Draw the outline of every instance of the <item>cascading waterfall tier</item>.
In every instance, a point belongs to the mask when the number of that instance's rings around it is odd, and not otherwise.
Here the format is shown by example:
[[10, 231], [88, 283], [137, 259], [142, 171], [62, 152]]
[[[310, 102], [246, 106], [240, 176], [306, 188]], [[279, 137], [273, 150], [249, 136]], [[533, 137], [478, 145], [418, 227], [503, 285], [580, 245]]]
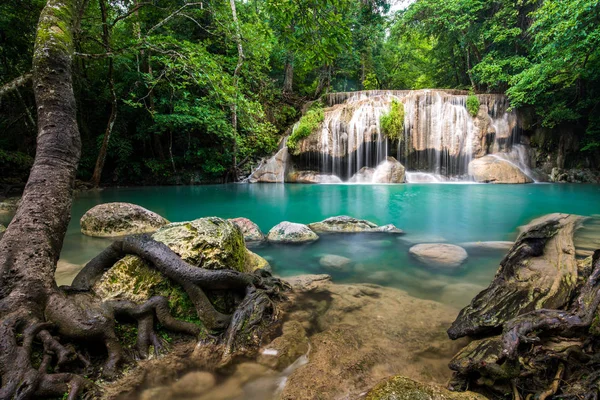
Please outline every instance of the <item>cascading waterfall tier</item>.
[[[477, 95], [480, 103], [480, 109], [476, 117], [470, 115], [466, 105], [469, 92], [456, 90], [409, 90], [405, 91], [368, 91], [330, 94], [325, 97], [326, 107], [322, 127], [298, 143], [294, 162], [298, 168], [336, 175], [346, 180], [365, 167], [373, 168], [389, 156], [394, 156], [410, 171], [424, 172], [451, 179], [466, 178], [469, 162], [475, 158], [491, 153], [509, 152], [519, 140], [517, 113], [509, 110], [507, 96], [491, 94]], [[381, 116], [388, 112], [394, 99], [404, 105], [404, 133], [401, 140], [391, 141], [382, 133], [380, 123]]]
[[[325, 96], [324, 119], [319, 128], [297, 143], [293, 152], [289, 155], [284, 145], [277, 155], [267, 161], [250, 177], [249, 181], [307, 182], [320, 183], [340, 180], [352, 182], [368, 182], [374, 176], [377, 166], [381, 167], [393, 157], [400, 162], [408, 182], [443, 182], [455, 180], [475, 180], [479, 182], [502, 182], [502, 176], [516, 176], [522, 174], [530, 181], [532, 176], [529, 146], [521, 143], [520, 127], [516, 111], [510, 109], [507, 96], [498, 94], [482, 94], [477, 96], [480, 106], [476, 116], [472, 116], [467, 109], [468, 92], [457, 90], [437, 90], [372, 91], [333, 93]], [[381, 117], [389, 112], [393, 101], [401, 102], [404, 109], [404, 131], [392, 140], [383, 133], [381, 127]], [[512, 171], [498, 176], [485, 168], [499, 168]], [[469, 164], [477, 164], [476, 168], [469, 169]]]

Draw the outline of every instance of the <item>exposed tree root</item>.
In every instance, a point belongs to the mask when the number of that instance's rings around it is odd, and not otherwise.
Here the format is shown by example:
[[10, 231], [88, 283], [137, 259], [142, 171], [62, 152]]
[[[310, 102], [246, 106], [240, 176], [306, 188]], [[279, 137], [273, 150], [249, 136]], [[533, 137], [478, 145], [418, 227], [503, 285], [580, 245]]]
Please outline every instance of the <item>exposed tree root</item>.
[[600, 249], [593, 254], [591, 274], [574, 289], [572, 299], [561, 310], [543, 309], [532, 311], [508, 320], [504, 325], [501, 335], [474, 341], [454, 357], [450, 365], [452, 369], [456, 371], [451, 386], [459, 390], [473, 383], [484, 391], [490, 391], [498, 395], [509, 392], [518, 393], [516, 387], [523, 388], [525, 398], [542, 399], [556, 398], [565, 399], [598, 399], [600, 391]]
[[[115, 242], [84, 267], [70, 287], [52, 288], [44, 298], [43, 313], [38, 316], [18, 310], [0, 317], [0, 399], [26, 399], [44, 396], [60, 396], [69, 392], [69, 399], [75, 399], [83, 393], [93, 394], [96, 389], [94, 384], [82, 376], [87, 375], [114, 378], [119, 372], [121, 364], [129, 359], [115, 332], [116, 320], [137, 321], [136, 358], [147, 358], [152, 348], [157, 355], [167, 350], [166, 343], [157, 332], [157, 323], [164, 329], [197, 338], [202, 329], [199, 325], [175, 319], [170, 312], [168, 299], [157, 295], [140, 304], [125, 300], [103, 301], [91, 291], [94, 284], [118, 260], [128, 254], [136, 254], [168, 278], [181, 285], [194, 304], [199, 318], [210, 329], [222, 331], [220, 338], [224, 346], [226, 357], [255, 350], [264, 332], [278, 319], [277, 302], [285, 299], [284, 293], [288, 288], [287, 284], [261, 270], [248, 274], [227, 270], [207, 270], [189, 265], [165, 245], [145, 236], [127, 238]], [[230, 290], [244, 295], [232, 316], [217, 312], [204, 293], [204, 289]], [[86, 348], [86, 343], [103, 343], [106, 350], [106, 356], [101, 369], [96, 368], [97, 361], [92, 361], [80, 351]]]

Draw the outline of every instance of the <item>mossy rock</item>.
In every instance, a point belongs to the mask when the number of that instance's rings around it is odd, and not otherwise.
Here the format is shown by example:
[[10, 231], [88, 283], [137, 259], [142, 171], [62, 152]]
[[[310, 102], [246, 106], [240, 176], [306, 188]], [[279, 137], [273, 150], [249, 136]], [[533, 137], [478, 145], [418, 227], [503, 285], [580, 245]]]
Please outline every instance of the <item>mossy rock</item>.
[[86, 212], [82, 217], [80, 221], [81, 231], [84, 235], [95, 237], [114, 237], [155, 232], [161, 227], [169, 223], [169, 221], [157, 214], [140, 206], [129, 203], [115, 202], [97, 205]]
[[[170, 224], [162, 228], [153, 235], [154, 239], [166, 244], [189, 264], [208, 269], [230, 269], [242, 272], [251, 272], [259, 268], [270, 269], [268, 261], [246, 249], [241, 231], [235, 224], [219, 218], [211, 217], [187, 222]], [[197, 320], [193, 305], [185, 292], [180, 286], [149, 266], [140, 257], [129, 255], [115, 263], [94, 286], [94, 290], [102, 299], [125, 299], [140, 303], [153, 296], [163, 296], [169, 299], [171, 310], [175, 317], [186, 320]], [[234, 301], [228, 293], [214, 291], [206, 294], [218, 311], [231, 313]]]
[[485, 396], [470, 392], [453, 392], [438, 386], [423, 384], [402, 376], [395, 376], [386, 379], [378, 384], [367, 393], [366, 400], [487, 400]]

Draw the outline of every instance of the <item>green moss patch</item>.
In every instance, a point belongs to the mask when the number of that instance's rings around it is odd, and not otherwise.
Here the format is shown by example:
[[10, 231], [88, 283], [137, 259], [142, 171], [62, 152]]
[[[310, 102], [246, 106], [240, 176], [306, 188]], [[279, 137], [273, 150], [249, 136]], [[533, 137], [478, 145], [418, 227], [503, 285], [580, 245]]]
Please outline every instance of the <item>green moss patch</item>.
[[302, 117], [294, 129], [287, 142], [287, 147], [293, 155], [297, 150], [298, 143], [303, 139], [309, 136], [319, 128], [324, 119], [324, 110], [322, 102], [315, 102], [309, 109], [306, 114]]
[[404, 104], [394, 98], [391, 104], [390, 111], [380, 117], [381, 132], [386, 136], [392, 140], [401, 141], [403, 137], [404, 129], [404, 121], [405, 115]]

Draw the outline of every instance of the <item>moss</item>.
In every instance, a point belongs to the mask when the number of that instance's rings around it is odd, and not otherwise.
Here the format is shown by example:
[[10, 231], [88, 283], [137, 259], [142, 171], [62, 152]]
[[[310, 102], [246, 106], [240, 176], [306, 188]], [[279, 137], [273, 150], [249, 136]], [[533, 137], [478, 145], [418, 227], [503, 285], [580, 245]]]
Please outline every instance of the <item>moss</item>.
[[590, 334], [597, 337], [600, 337], [600, 315], [596, 314], [590, 326], [589, 331]]
[[467, 98], [466, 103], [466, 107], [470, 115], [474, 117], [478, 114], [480, 106], [480, 102], [477, 96], [473, 94], [470, 94]]
[[301, 118], [295, 127], [287, 142], [287, 147], [293, 155], [297, 152], [297, 144], [303, 139], [309, 136], [319, 128], [324, 119], [324, 107], [322, 102], [315, 102]]
[[36, 34], [36, 49], [47, 48], [61, 53], [72, 54], [74, 49], [72, 32], [73, 14], [72, 2], [53, 1], [48, 3], [42, 12]]
[[431, 385], [422, 384], [401, 376], [396, 376], [387, 379], [381, 382], [368, 392], [365, 400], [481, 400], [486, 398], [482, 396], [471, 392], [458, 393], [460, 392], [453, 392]]
[[383, 114], [380, 118], [380, 124], [382, 133], [393, 141], [402, 141], [404, 130], [404, 121], [405, 115], [404, 104], [395, 99], [391, 102], [390, 110], [387, 114]]
[[137, 327], [133, 324], [122, 324], [120, 323], [115, 325], [115, 332], [119, 340], [123, 347], [128, 348], [134, 348], [136, 344], [137, 340]]

